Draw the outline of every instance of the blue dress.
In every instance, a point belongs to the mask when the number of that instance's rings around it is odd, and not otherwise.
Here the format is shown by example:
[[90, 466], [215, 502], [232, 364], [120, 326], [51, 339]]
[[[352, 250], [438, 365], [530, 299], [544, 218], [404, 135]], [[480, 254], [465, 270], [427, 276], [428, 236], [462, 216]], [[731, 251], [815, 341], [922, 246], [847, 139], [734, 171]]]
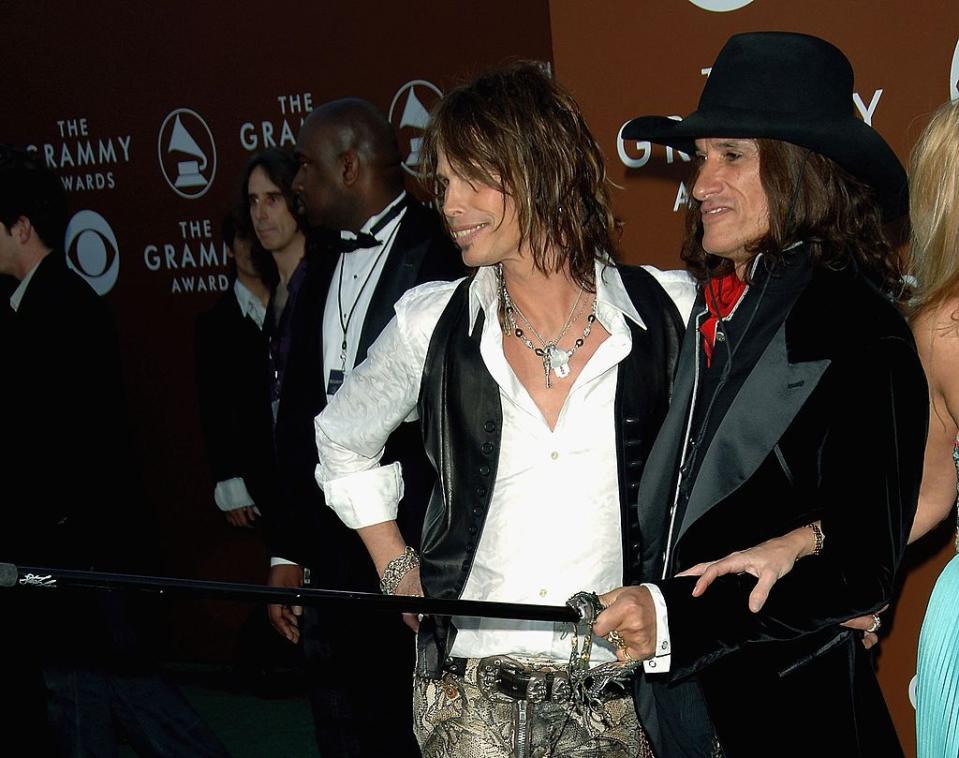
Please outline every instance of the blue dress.
[[[916, 717], [918, 758], [957, 758], [959, 754], [959, 553], [946, 566], [939, 577], [929, 600], [919, 639], [918, 670], [916, 693], [917, 710]], [[959, 449], [954, 449], [953, 455], [959, 467]]]

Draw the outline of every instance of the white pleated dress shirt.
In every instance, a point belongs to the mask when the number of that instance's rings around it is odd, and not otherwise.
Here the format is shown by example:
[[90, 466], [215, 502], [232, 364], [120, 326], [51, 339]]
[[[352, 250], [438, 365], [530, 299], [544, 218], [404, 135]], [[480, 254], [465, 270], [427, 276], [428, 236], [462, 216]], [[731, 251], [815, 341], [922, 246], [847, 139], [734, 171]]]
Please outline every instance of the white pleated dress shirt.
[[[380, 230], [376, 237], [379, 245], [339, 254], [325, 301], [322, 326], [323, 332], [323, 387], [329, 389], [331, 370], [339, 370], [348, 376], [353, 368], [362, 331], [371, 302], [405, 213], [405, 208]], [[407, 197], [403, 191], [381, 211], [368, 219], [361, 228], [361, 232], [370, 233], [372, 228], [398, 204]], [[271, 566], [293, 563], [282, 556], [271, 556]], [[356, 238], [350, 231], [340, 231], [343, 239]], [[345, 340], [347, 344], [344, 361], [342, 345]], [[327, 402], [334, 397], [328, 393]]]
[[[326, 300], [323, 318], [323, 346], [324, 387], [329, 388], [330, 370], [340, 370], [348, 375], [353, 368], [363, 328], [372, 299], [405, 213], [405, 209], [380, 230], [376, 237], [379, 245], [340, 254], [335, 268]], [[406, 198], [405, 190], [377, 214], [367, 220], [360, 231], [367, 233], [395, 206]], [[340, 232], [345, 237], [353, 236], [348, 232]], [[346, 350], [341, 350], [345, 340]], [[340, 356], [345, 351], [345, 358]]]
[[[499, 387], [503, 416], [499, 461], [487, 518], [461, 598], [475, 600], [561, 605], [578, 590], [605, 592], [622, 585], [621, 515], [616, 464], [614, 405], [618, 363], [628, 355], [632, 344], [627, 319], [644, 327], [624, 288], [617, 269], [596, 264], [597, 319], [611, 335], [590, 358], [572, 386], [553, 430], [505, 359], [497, 315], [499, 298], [495, 268], [481, 267], [470, 286], [469, 300], [471, 329], [481, 308], [485, 315], [479, 350], [485, 365]], [[427, 283], [408, 292], [397, 304], [395, 317], [315, 423], [319, 458], [316, 476], [329, 504], [349, 527], [358, 528], [395, 519], [403, 488], [400, 464], [378, 465], [386, 439], [398, 424], [415, 418], [423, 368], [432, 333], [458, 282]], [[453, 618], [458, 632], [450, 655], [473, 658], [510, 653], [567, 661], [570, 653], [569, 625], [546, 622]], [[686, 272], [664, 272], [647, 267], [675, 301], [684, 320], [692, 307], [696, 289]], [[612, 646], [604, 640], [594, 640], [592, 664], [616, 659]]]

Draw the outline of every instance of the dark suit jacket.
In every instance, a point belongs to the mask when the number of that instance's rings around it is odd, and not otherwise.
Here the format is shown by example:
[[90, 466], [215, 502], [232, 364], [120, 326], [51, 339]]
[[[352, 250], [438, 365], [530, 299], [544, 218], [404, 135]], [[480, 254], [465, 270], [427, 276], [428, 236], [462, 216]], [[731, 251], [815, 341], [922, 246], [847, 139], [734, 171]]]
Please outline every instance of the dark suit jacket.
[[212, 308], [198, 317], [196, 333], [197, 384], [201, 419], [213, 477], [217, 482], [241, 476], [254, 502], [264, 514], [269, 511], [275, 498], [276, 475], [272, 441], [272, 423], [269, 405], [269, 386], [267, 372], [268, 340], [253, 321], [241, 311], [232, 286]]
[[[354, 531], [346, 527], [326, 504], [314, 477], [317, 458], [313, 420], [326, 405], [326, 389], [323, 384], [323, 314], [337, 255], [321, 243], [309, 252], [308, 269], [292, 315], [293, 342], [286, 367], [275, 432], [281, 494], [276, 517], [266, 522], [267, 540], [273, 553], [311, 568], [317, 585], [348, 589], [375, 590], [377, 578], [368, 554]], [[364, 321], [356, 362], [362, 362], [370, 345], [393, 316], [393, 304], [410, 288], [427, 281], [451, 279], [464, 274], [459, 251], [447, 236], [436, 213], [411, 200], [406, 211], [376, 287]], [[406, 487], [400, 526], [409, 542], [416, 546], [433, 479], [416, 424], [404, 424], [388, 441], [385, 461], [401, 460]]]
[[[131, 452], [116, 329], [107, 305], [80, 277], [66, 267], [61, 253], [53, 252], [41, 261], [17, 310], [3, 318], [4, 367], [0, 377], [4, 410], [3, 458], [3, 527], [0, 531], [1, 560], [29, 565], [146, 573], [153, 569], [148, 560], [152, 553], [135, 457]], [[129, 608], [118, 593], [59, 592], [25, 594], [18, 599], [29, 608], [30, 644], [49, 656], [106, 656], [110, 660], [134, 651], [134, 636], [126, 618]]]
[[695, 579], [660, 578], [675, 484], [696, 375], [694, 360], [698, 348], [697, 307], [688, 330], [674, 387], [673, 404], [649, 458], [639, 495], [639, 513], [646, 540], [647, 576], [661, 587], [667, 603], [673, 664], [669, 676], [648, 676], [638, 682], [637, 707], [651, 734], [658, 757], [708, 754], [686, 747], [699, 727], [696, 703], [700, 692], [728, 757], [763, 755], [902, 755], [874, 675], [872, 664], [857, 635], [838, 626], [845, 619], [877, 610], [889, 601], [918, 498], [927, 416], [927, 390], [911, 334], [900, 314], [867, 283], [849, 273], [817, 270], [747, 375], [711, 439], [707, 437], [685, 509], [677, 511], [667, 577], [698, 562], [716, 559], [821, 517], [826, 539], [822, 556], [804, 558], [775, 587], [761, 613], [750, 613], [746, 599], [756, 580], [747, 575], [722, 577], [699, 599], [690, 594]]
[[9, 489], [4, 510], [16, 527], [4, 529], [6, 554], [35, 565], [48, 564], [78, 568], [119, 568], [122, 541], [109, 534], [112, 525], [141, 503], [131, 503], [129, 442], [116, 329], [106, 305], [82, 279], [66, 267], [60, 254], [51, 253], [41, 261], [29, 284], [18, 311], [6, 320], [4, 385], [5, 427], [4, 441], [9, 457], [4, 457], [5, 480]]

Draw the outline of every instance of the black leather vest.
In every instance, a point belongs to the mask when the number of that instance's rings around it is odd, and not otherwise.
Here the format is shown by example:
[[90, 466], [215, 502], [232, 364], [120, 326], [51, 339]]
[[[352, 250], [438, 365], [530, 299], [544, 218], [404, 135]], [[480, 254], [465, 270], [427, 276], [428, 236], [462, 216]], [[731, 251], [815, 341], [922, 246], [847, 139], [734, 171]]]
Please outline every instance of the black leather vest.
[[[466, 583], [486, 517], [497, 473], [502, 421], [499, 388], [482, 361], [479, 344], [485, 318], [481, 311], [470, 333], [468, 278], [457, 288], [434, 329], [426, 359], [418, 405], [426, 451], [438, 475], [423, 526], [421, 578], [426, 596], [450, 599], [459, 597]], [[641, 579], [642, 542], [635, 502], [643, 465], [668, 408], [670, 389], [683, 328], [676, 306], [652, 276], [641, 268], [622, 266], [618, 268], [629, 296], [646, 326], [646, 330], [628, 321], [633, 348], [618, 368], [615, 408], [617, 463], [622, 519], [624, 578], [626, 585]], [[456, 632], [447, 618], [429, 618], [419, 627], [417, 675], [431, 678], [439, 677], [446, 652]]]

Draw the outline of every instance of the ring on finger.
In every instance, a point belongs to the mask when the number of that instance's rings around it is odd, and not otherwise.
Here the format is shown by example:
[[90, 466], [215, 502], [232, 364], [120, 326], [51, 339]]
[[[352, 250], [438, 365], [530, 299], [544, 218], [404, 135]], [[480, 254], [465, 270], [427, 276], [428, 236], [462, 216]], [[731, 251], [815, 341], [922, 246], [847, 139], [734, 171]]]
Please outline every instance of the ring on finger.
[[606, 634], [605, 637], [610, 643], [614, 644], [617, 648], [624, 649], [627, 647], [625, 640], [619, 632], [614, 629]]
[[872, 625], [868, 628], [866, 630], [867, 633], [876, 633], [881, 626], [881, 620], [878, 614], [873, 613], [872, 616], [873, 621]]

